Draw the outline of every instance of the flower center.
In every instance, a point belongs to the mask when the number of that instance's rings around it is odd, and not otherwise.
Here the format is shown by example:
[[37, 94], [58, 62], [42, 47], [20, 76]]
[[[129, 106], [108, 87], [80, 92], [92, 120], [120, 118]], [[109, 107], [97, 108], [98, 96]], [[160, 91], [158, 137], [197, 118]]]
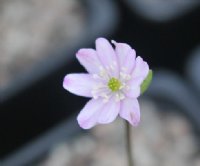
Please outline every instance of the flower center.
[[107, 84], [111, 91], [115, 92], [119, 90], [121, 86], [121, 82], [117, 79], [113, 77], [109, 80], [108, 84]]

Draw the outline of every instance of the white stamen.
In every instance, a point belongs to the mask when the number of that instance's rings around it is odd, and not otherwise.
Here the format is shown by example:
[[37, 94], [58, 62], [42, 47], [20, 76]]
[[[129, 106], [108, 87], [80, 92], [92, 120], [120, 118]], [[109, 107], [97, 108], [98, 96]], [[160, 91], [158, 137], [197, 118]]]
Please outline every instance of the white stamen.
[[131, 79], [131, 75], [123, 72], [120, 72], [120, 78], [125, 81], [129, 81]]
[[121, 100], [125, 98], [125, 95], [123, 93], [119, 93], [119, 99]]
[[125, 85], [123, 82], [119, 89], [121, 90], [122, 89], [126, 86]]
[[115, 68], [114, 65], [111, 65], [110, 68], [113, 72]]
[[130, 86], [126, 85], [125, 88], [126, 90], [130, 90]]
[[[113, 73], [117, 68], [117, 63], [115, 62], [111, 62], [113, 63], [105, 68], [101, 66], [99, 66], [99, 73], [97, 74], [93, 74], [93, 78], [97, 80], [98, 83], [94, 86], [92, 92], [91, 92], [94, 99], [101, 97], [104, 103], [108, 102], [112, 96], [113, 98], [114, 96], [115, 101], [118, 102], [124, 99], [125, 97], [125, 92], [126, 94], [129, 89], [130, 91], [130, 87], [129, 87], [127, 82], [131, 79], [131, 75], [127, 73], [127, 69], [126, 67], [122, 67], [120, 72], [119, 74], [119, 78], [115, 78], [118, 79], [119, 79], [121, 85], [117, 91], [115, 92], [111, 91], [108, 86], [108, 83], [111, 78], [112, 78], [114, 73]], [[113, 42], [115, 42], [114, 40]]]
[[124, 99], [125, 97], [125, 95], [121, 92], [119, 92], [115, 94], [115, 101], [117, 102]]
[[127, 74], [126, 76], [126, 80], [129, 81], [131, 79], [131, 75]]

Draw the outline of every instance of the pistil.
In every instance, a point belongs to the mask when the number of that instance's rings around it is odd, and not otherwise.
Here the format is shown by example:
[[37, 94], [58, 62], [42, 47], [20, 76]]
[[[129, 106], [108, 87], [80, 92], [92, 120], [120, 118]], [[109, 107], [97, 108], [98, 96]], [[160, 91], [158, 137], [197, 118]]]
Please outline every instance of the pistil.
[[109, 88], [112, 92], [116, 92], [116, 91], [120, 90], [121, 85], [122, 85], [120, 81], [117, 79], [113, 77], [108, 81], [108, 84], [107, 84]]

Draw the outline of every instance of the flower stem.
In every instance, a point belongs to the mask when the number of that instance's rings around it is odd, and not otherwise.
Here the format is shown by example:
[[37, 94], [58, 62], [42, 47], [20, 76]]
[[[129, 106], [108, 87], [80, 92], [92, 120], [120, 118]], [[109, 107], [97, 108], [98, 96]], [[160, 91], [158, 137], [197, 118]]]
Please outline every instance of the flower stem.
[[126, 144], [127, 158], [128, 162], [128, 166], [134, 166], [132, 155], [132, 151], [131, 138], [131, 126], [130, 126], [128, 121], [125, 121], [126, 133], [125, 134]]

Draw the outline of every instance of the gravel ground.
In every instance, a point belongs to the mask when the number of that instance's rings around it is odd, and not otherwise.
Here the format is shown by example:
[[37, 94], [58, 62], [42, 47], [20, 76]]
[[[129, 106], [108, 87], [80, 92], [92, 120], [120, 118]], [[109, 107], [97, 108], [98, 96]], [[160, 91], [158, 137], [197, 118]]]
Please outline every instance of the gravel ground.
[[[132, 137], [135, 165], [140, 166], [200, 166], [200, 156], [197, 152], [199, 147], [197, 140], [194, 134], [190, 123], [186, 118], [172, 110], [165, 109], [162, 113], [159, 109], [152, 101], [141, 101], [142, 119], [140, 125], [136, 128], [132, 128]], [[110, 165], [119, 166], [127, 166], [126, 160], [124, 136], [124, 120], [119, 119], [108, 125], [100, 125], [94, 128], [88, 133], [77, 136], [72, 140], [60, 143], [56, 145], [44, 160], [37, 164], [37, 166], [112, 166]]]
[[85, 14], [84, 9], [78, 0], [9, 0], [0, 0], [0, 53], [0, 88], [3, 88], [12, 81], [15, 76], [22, 73], [32, 67], [43, 58], [51, 53], [51, 51], [58, 49], [61, 47], [73, 42], [72, 40], [76, 39], [80, 35], [85, 24]]

